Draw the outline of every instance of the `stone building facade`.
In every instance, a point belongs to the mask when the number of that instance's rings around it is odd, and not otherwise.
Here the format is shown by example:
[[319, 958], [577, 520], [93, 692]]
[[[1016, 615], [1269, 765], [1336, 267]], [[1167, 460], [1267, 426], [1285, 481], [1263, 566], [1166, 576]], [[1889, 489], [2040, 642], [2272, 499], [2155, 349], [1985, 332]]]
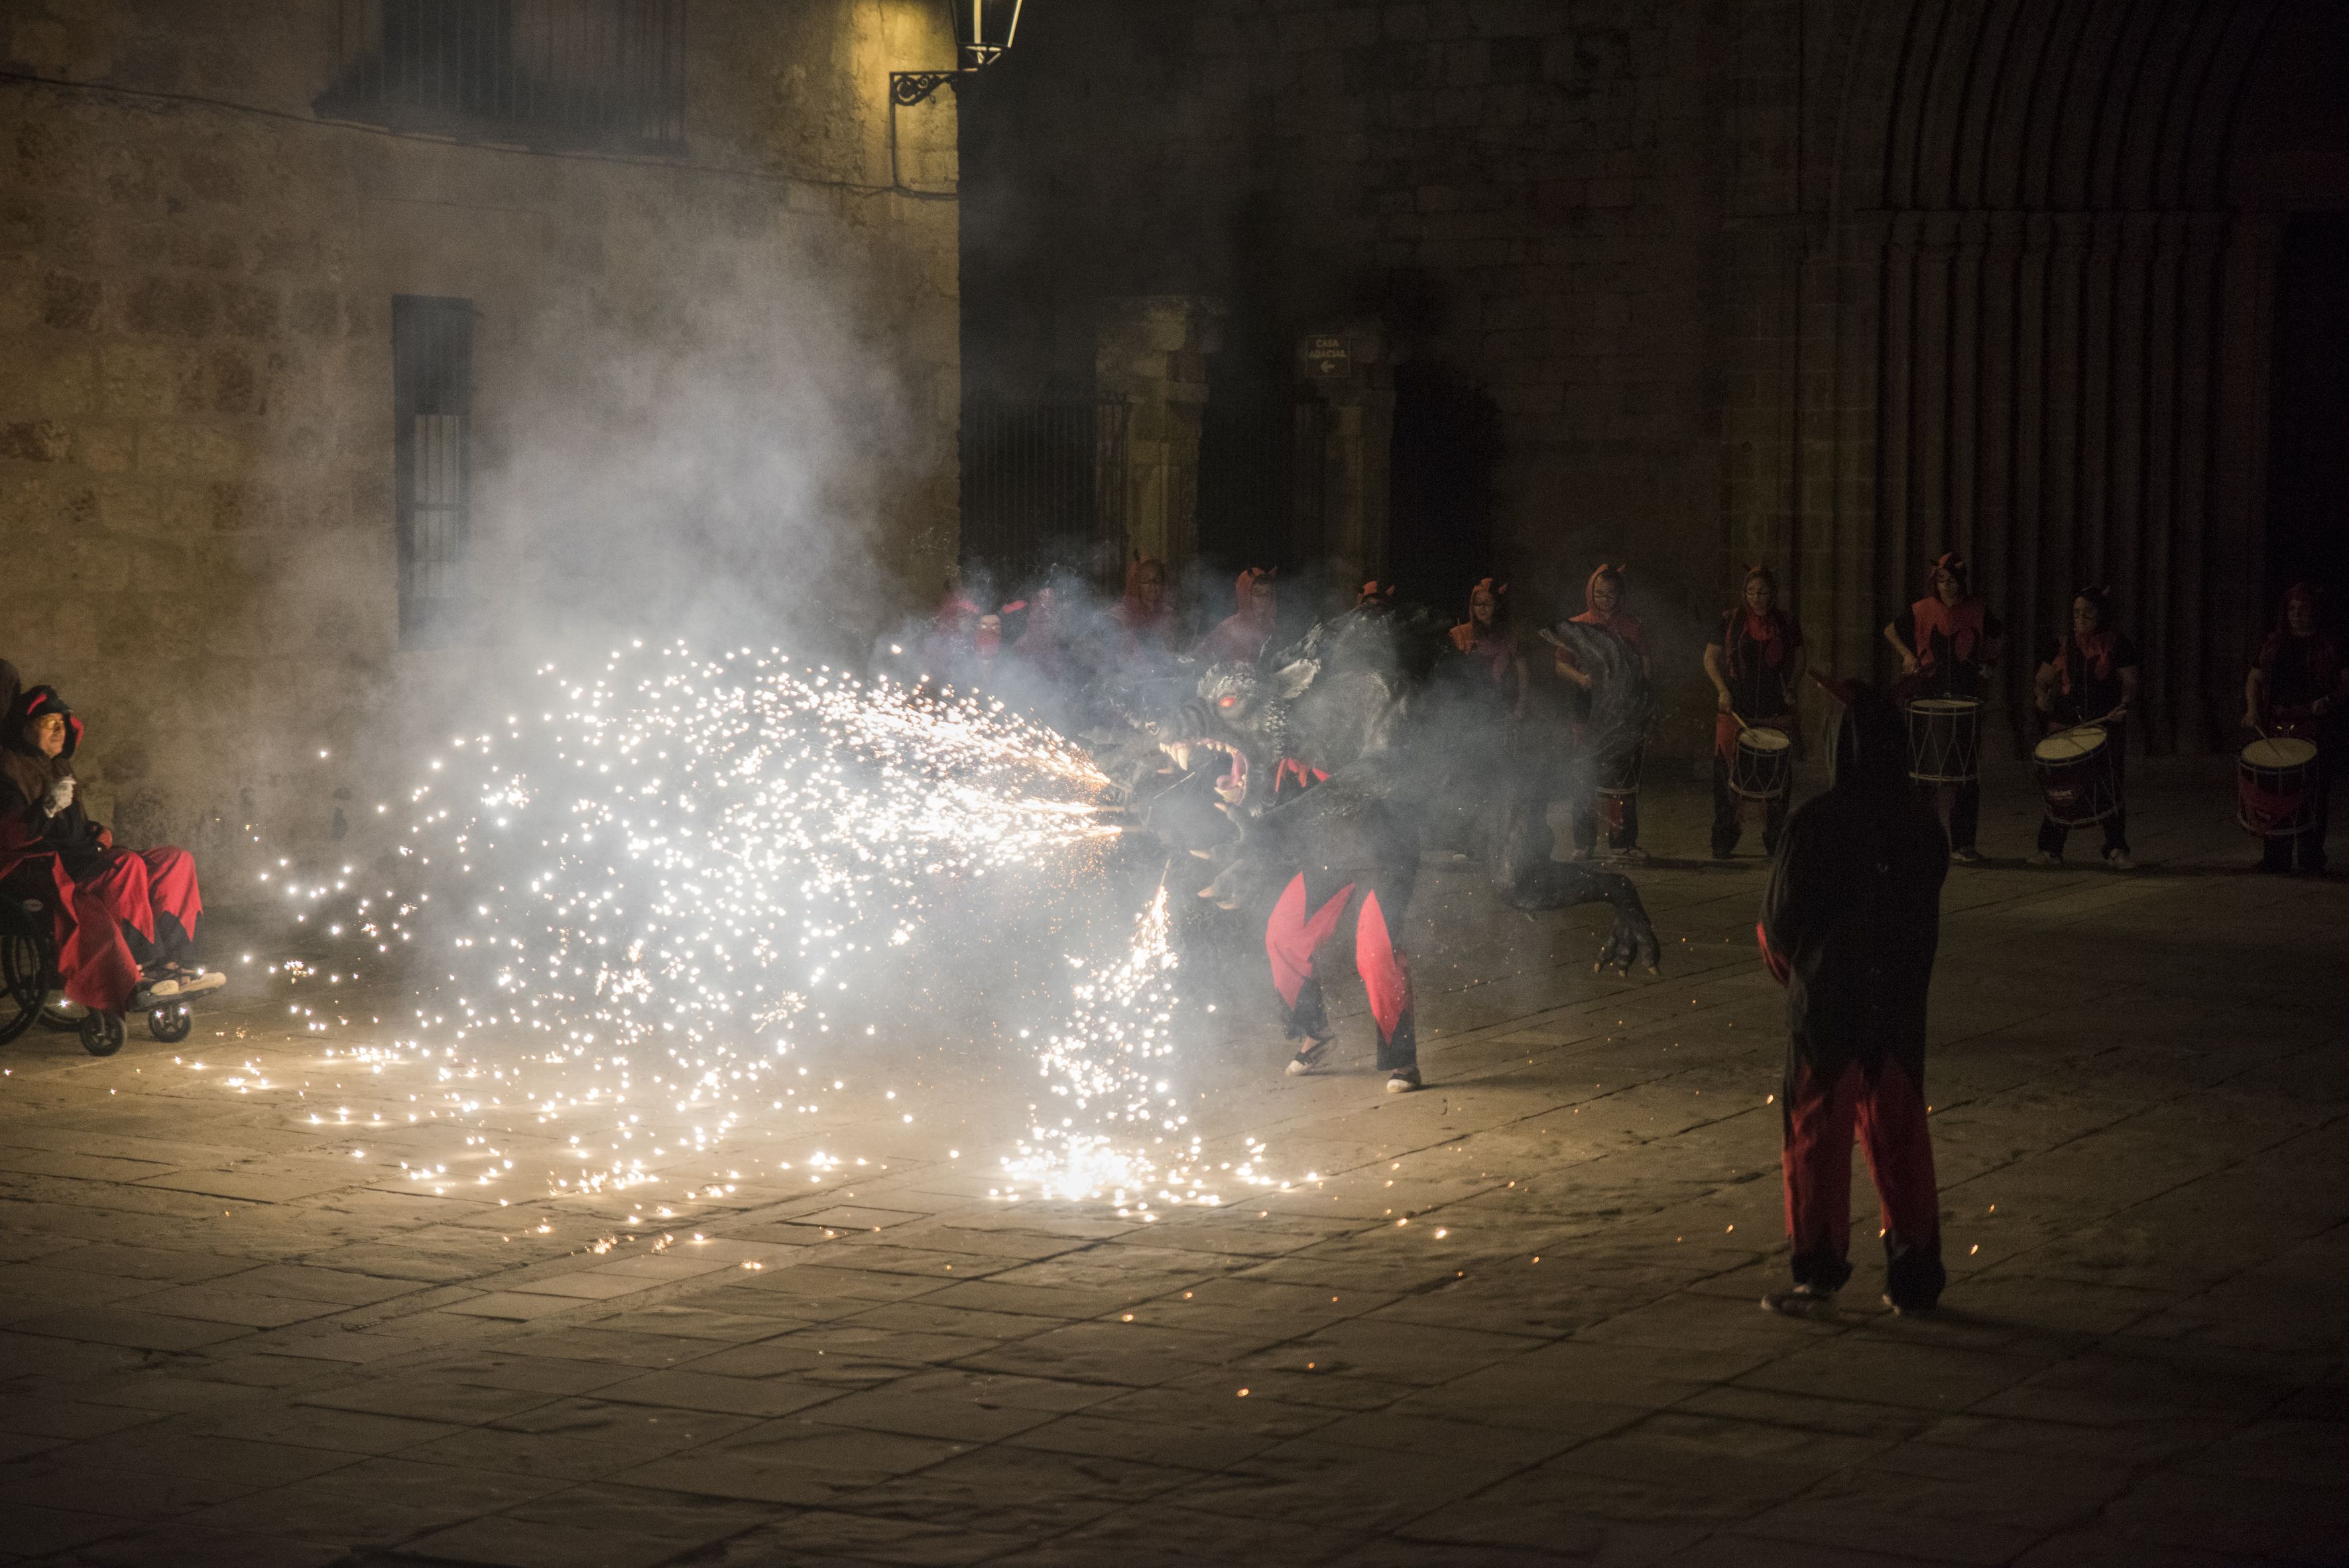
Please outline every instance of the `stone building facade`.
[[[1193, 300], [1222, 324], [1204, 377], [1196, 518], [1164, 532], [1201, 547], [1336, 556], [1344, 575], [1392, 573], [1439, 598], [1492, 570], [1553, 611], [1571, 610], [1595, 561], [1627, 558], [1693, 748], [1710, 700], [1696, 650], [1749, 561], [1775, 565], [1824, 661], [1847, 673], [1886, 673], [1878, 634], [1942, 547], [1967, 551], [2017, 633], [1998, 698], [2020, 739], [2030, 669], [2079, 584], [2106, 582], [2148, 655], [2141, 737], [2157, 750], [2223, 743], [2248, 648], [2283, 580], [2314, 573], [2348, 593], [2349, 461], [2333, 457], [2349, 403], [2314, 370], [2286, 387], [2279, 338], [2313, 366], [2339, 360], [2349, 257], [2335, 231], [2349, 204], [2349, 10], [2315, 0], [1212, 0], [1177, 7], [1105, 0], [1032, 17], [1018, 57], [970, 95], [965, 119], [967, 377], [975, 386], [1068, 381], [1133, 299]], [[1218, 470], [1243, 445], [1221, 407], [1282, 432], [1236, 483]], [[1367, 344], [1324, 382], [1310, 344]]]
[[955, 47], [943, 7], [865, 0], [635, 0], [597, 7], [556, 1], [300, 0], [263, 8], [214, 0], [25, 0], [0, 17], [0, 531], [9, 561], [0, 654], [64, 690], [91, 724], [84, 769], [98, 811], [133, 842], [179, 841], [211, 859], [224, 894], [239, 856], [326, 845], [405, 776], [411, 740], [510, 667], [622, 631], [711, 636], [745, 631], [812, 646], [856, 644], [881, 617], [928, 597], [955, 553], [957, 294], [953, 100], [893, 108], [889, 71], [951, 66]]

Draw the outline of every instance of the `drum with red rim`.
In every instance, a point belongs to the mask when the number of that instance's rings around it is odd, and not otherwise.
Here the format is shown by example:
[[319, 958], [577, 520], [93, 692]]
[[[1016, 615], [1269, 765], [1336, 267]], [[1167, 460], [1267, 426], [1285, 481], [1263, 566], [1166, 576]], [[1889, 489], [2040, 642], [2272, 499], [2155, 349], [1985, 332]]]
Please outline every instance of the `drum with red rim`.
[[2317, 812], [2320, 753], [2315, 742], [2291, 735], [2257, 738], [2243, 748], [2238, 760], [2239, 823], [2249, 832], [2264, 837], [2291, 837], [2313, 829]]
[[2108, 732], [2100, 726], [2076, 727], [2044, 737], [2033, 749], [2032, 765], [2043, 794], [2047, 820], [2069, 829], [2091, 826], [2107, 820], [2119, 810], [2113, 750]]

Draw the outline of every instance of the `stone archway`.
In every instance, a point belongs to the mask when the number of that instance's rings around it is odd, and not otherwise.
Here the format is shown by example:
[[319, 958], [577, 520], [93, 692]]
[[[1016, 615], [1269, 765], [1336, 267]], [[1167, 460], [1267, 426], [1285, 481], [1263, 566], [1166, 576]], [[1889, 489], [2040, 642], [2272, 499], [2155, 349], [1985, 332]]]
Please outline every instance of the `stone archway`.
[[[1802, 343], [1803, 461], [1822, 480], [1796, 498], [1791, 524], [1808, 595], [1836, 605], [1831, 638], [1847, 669], [1874, 658], [1873, 628], [1915, 593], [1921, 563], [1951, 545], [1969, 553], [2017, 632], [2002, 693], [2018, 720], [2035, 650], [2080, 583], [2108, 583], [2147, 651], [2141, 731], [2151, 749], [2204, 749], [2224, 733], [2260, 606], [2273, 293], [2286, 213], [2253, 154], [2293, 98], [2289, 57], [2340, 25], [2321, 0], [1916, 0], [1867, 10], [1845, 38], [1833, 150], [1820, 201], [1821, 241], [1801, 264], [1810, 298], [1832, 302], [1830, 331]], [[2349, 119], [2332, 127], [2349, 152]]]

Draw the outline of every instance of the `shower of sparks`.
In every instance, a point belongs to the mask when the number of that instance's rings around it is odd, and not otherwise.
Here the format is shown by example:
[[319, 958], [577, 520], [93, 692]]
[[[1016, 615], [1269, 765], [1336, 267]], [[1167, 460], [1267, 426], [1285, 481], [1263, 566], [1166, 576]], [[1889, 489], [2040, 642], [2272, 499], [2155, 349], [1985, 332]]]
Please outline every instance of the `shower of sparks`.
[[1070, 1113], [1039, 1122], [1002, 1166], [1014, 1191], [1031, 1185], [1040, 1196], [1111, 1201], [1120, 1212], [1154, 1219], [1154, 1207], [1190, 1202], [1216, 1206], [1217, 1175], [1245, 1185], [1272, 1184], [1258, 1169], [1262, 1147], [1248, 1138], [1245, 1159], [1208, 1171], [1203, 1138], [1193, 1132], [1165, 1074], [1178, 996], [1166, 891], [1162, 885], [1136, 927], [1131, 949], [1123, 959], [1096, 972], [1072, 958], [1084, 977], [1073, 985], [1071, 1014], [1038, 1051], [1038, 1070], [1054, 1095], [1071, 1103]]
[[[811, 1078], [798, 1047], [847, 1023], [852, 987], [886, 963], [919, 965], [924, 919], [991, 874], [1045, 864], [1118, 832], [1093, 800], [1106, 781], [1080, 748], [997, 703], [801, 665], [772, 650], [703, 658], [672, 648], [616, 654], [594, 679], [543, 666], [531, 701], [493, 727], [455, 738], [422, 765], [389, 887], [354, 866], [285, 886], [302, 924], [379, 964], [398, 951], [417, 988], [398, 1039], [328, 1052], [349, 1069], [430, 1074], [429, 1092], [410, 1098], [429, 1120], [478, 1129], [449, 1159], [402, 1164], [407, 1182], [436, 1193], [530, 1178], [485, 1119], [522, 1111], [541, 1129], [574, 1129], [544, 1191], [589, 1197], [676, 1181], [678, 1165], [754, 1125], [789, 1127], [842, 1083]], [[1260, 1145], [1210, 1173], [1168, 1078], [1177, 1001], [1163, 889], [1121, 961], [1096, 965], [1082, 956], [1064, 1021], [1027, 1032], [1054, 1102], [1005, 1167], [1012, 1191], [1114, 1200], [1122, 1211], [1216, 1201], [1214, 1181], [1259, 1184]], [[842, 1155], [813, 1152], [777, 1166], [818, 1185], [854, 1168]], [[305, 1033], [350, 1025], [353, 1009], [333, 1001], [288, 1008]], [[359, 962], [284, 965], [291, 979], [340, 985]], [[649, 1200], [626, 1200], [632, 1227], [672, 1217]], [[696, 1176], [685, 1197], [719, 1200], [735, 1185]]]

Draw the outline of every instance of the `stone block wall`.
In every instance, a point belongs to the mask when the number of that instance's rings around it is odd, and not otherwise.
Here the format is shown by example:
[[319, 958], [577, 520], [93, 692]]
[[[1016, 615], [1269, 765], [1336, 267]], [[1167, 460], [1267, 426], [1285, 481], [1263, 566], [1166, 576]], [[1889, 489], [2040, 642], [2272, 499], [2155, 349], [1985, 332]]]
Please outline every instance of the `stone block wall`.
[[[0, 531], [10, 561], [0, 655], [62, 688], [91, 724], [84, 772], [97, 812], [131, 842], [179, 841], [212, 859], [220, 897], [233, 896], [238, 858], [325, 847], [405, 779], [420, 716], [448, 713], [506, 669], [622, 631], [720, 636], [746, 629], [817, 646], [854, 646], [882, 617], [928, 594], [954, 553], [958, 337], [951, 108], [892, 123], [886, 73], [950, 62], [944, 15], [835, 0], [789, 7], [693, 0], [685, 149], [671, 158], [487, 146], [319, 119], [310, 106], [334, 73], [334, 6], [320, 0], [262, 10], [206, 0], [47, 1], [0, 16]], [[400, 294], [464, 298], [474, 304], [472, 618], [445, 646], [403, 646], [398, 617], [390, 302]]]

